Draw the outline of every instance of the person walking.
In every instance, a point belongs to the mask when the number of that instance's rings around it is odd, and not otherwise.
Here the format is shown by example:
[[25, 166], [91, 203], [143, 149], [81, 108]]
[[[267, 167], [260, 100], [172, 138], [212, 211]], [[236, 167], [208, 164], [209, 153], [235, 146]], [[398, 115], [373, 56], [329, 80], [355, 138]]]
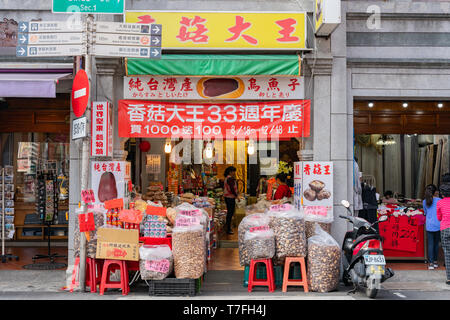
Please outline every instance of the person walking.
[[236, 168], [232, 166], [226, 168], [224, 174], [225, 178], [224, 183], [224, 197], [227, 209], [226, 224], [226, 230], [227, 234], [233, 234], [232, 227], [231, 225], [233, 216], [235, 212], [236, 204], [236, 199], [239, 198], [236, 177]]
[[437, 202], [437, 218], [440, 222], [441, 241], [444, 252], [445, 260], [446, 272], [447, 282], [446, 280], [447, 285], [450, 285], [450, 181], [449, 176], [445, 175], [442, 180], [444, 180], [440, 187], [440, 192], [443, 198]]
[[428, 259], [429, 265], [428, 269], [431, 270], [438, 267], [438, 261], [437, 263], [438, 256], [440, 233], [440, 222], [437, 217], [437, 204], [440, 199], [439, 196], [439, 192], [436, 186], [431, 184], [426, 187], [425, 192], [425, 198], [423, 201], [423, 205], [424, 213], [426, 217], [426, 225], [428, 248]]

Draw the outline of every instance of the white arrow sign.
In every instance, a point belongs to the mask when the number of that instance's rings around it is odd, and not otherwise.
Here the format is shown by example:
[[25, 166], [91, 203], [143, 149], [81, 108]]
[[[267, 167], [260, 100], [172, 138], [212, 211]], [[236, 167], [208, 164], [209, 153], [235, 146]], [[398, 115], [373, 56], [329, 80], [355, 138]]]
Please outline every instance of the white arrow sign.
[[71, 23], [69, 21], [29, 21], [31, 22], [23, 21], [19, 22], [18, 29], [19, 27], [20, 32], [25, 33], [33, 33], [56, 32], [81, 32], [86, 31], [86, 25], [82, 23], [81, 24]]
[[96, 33], [94, 40], [94, 43], [98, 44], [111, 45], [116, 45], [139, 46], [143, 46], [148, 47], [151, 45], [151, 41], [153, 41], [153, 37], [149, 35], [124, 35], [120, 34], [102, 33]]
[[144, 47], [136, 46], [123, 46], [107, 45], [103, 45], [95, 44], [93, 48], [93, 55], [98, 56], [122, 57], [141, 58], [160, 58], [160, 53], [158, 57], [158, 55], [149, 50], [157, 49], [156, 53], [161, 52], [159, 48]]
[[21, 57], [43, 57], [66, 56], [78, 56], [86, 54], [86, 45], [80, 44], [76, 45], [44, 45], [38, 46], [34, 45], [30, 46], [16, 46], [16, 56]]
[[81, 44], [86, 41], [86, 36], [81, 33], [52, 33], [54, 34], [46, 33], [24, 33], [26, 34], [19, 33], [18, 40], [20, 45], [31, 45], [31, 44], [35, 45], [58, 44]]

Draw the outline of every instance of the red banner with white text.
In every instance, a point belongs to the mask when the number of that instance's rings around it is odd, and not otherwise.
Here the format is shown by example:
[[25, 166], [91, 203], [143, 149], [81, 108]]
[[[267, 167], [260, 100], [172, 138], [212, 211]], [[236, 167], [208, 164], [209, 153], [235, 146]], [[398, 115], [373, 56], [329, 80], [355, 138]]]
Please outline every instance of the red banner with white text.
[[227, 139], [253, 137], [261, 139], [267, 138], [274, 139], [284, 139], [296, 137], [310, 137], [310, 100], [294, 100], [270, 102], [244, 103], [176, 103], [149, 101], [119, 100], [119, 137], [181, 137], [200, 138], [211, 137]]

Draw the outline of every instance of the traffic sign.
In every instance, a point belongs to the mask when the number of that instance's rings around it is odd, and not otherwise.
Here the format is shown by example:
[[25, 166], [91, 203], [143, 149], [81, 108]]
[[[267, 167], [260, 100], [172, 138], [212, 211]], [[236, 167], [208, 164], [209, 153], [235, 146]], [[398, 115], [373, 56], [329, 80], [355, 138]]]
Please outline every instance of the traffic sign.
[[106, 33], [96, 33], [94, 40], [94, 44], [112, 45], [116, 45], [139, 46], [143, 46], [147, 47], [152, 46], [161, 47], [161, 36], [139, 35], [126, 35]]
[[97, 21], [94, 26], [94, 30], [97, 32], [106, 33], [127, 34], [150, 35], [157, 35], [161, 36], [162, 30], [162, 26], [159, 24], [149, 24], [129, 23], [103, 22]]
[[88, 103], [89, 97], [89, 81], [88, 77], [86, 73], [82, 68], [77, 73], [75, 77], [73, 82], [71, 99], [73, 111], [76, 117], [81, 117], [84, 113], [86, 109]]
[[85, 117], [79, 117], [81, 118], [74, 119], [72, 123], [72, 140], [74, 140], [82, 138], [87, 137], [87, 118]]
[[144, 58], [157, 59], [161, 58], [161, 48], [157, 47], [153, 47], [131, 46], [104, 45], [95, 44], [97, 45], [94, 45], [92, 54], [98, 56], [128, 57], [137, 58]]
[[70, 18], [66, 21], [29, 21], [31, 22], [25, 21], [20, 21], [18, 25], [18, 32], [23, 33], [29, 33], [60, 32], [81, 32], [86, 31], [86, 25], [83, 23], [70, 23]]
[[74, 4], [75, 0], [53, 0], [52, 11], [54, 13], [75, 13], [98, 14], [123, 14], [125, 11], [125, 0], [78, 0], [78, 2], [82, 2], [82, 4]]
[[86, 54], [86, 46], [82, 44], [73, 44], [69, 45], [46, 45], [16, 46], [16, 57], [44, 57], [67, 56], [78, 56]]
[[57, 45], [64, 44], [81, 44], [86, 42], [86, 36], [81, 33], [22, 33], [18, 33], [18, 45], [42, 45], [53, 44]]

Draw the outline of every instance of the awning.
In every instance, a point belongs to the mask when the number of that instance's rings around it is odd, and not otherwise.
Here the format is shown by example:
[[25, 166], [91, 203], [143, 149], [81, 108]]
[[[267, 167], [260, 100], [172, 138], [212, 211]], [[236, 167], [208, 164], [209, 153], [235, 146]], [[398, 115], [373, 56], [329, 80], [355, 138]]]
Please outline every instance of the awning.
[[19, 97], [52, 98], [56, 98], [56, 85], [59, 79], [72, 75], [69, 73], [0, 73], [0, 97]]
[[301, 60], [300, 56], [294, 54], [290, 55], [237, 55], [230, 54], [226, 55], [216, 54], [163, 54], [161, 59], [150, 59], [128, 58], [126, 62], [127, 71], [127, 75], [169, 75], [174, 76], [178, 75], [195, 76], [254, 76], [258, 75], [299, 76], [301, 68]]

